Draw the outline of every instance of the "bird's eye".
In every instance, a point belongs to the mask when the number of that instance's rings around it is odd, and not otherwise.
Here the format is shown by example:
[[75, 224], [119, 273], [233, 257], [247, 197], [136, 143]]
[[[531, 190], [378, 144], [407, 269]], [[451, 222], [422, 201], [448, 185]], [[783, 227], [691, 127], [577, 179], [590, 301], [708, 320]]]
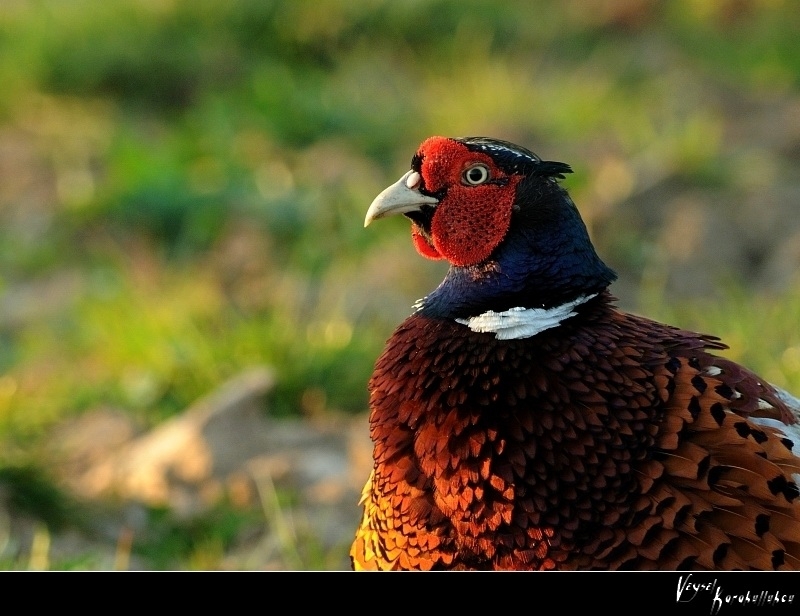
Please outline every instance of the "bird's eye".
[[489, 168], [483, 164], [476, 164], [469, 167], [464, 171], [463, 176], [464, 181], [466, 184], [476, 186], [484, 183], [490, 178]]

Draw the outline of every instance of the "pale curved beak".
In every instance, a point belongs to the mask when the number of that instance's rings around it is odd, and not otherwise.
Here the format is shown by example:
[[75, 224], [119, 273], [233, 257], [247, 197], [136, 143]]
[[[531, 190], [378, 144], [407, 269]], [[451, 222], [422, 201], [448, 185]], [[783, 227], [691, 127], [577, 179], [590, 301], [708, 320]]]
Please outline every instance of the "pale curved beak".
[[420, 210], [423, 205], [435, 205], [439, 203], [436, 198], [424, 195], [418, 190], [419, 181], [419, 175], [416, 171], [410, 170], [395, 183], [383, 190], [374, 200], [367, 211], [364, 226], [368, 226], [373, 220], [391, 215], [400, 214]]

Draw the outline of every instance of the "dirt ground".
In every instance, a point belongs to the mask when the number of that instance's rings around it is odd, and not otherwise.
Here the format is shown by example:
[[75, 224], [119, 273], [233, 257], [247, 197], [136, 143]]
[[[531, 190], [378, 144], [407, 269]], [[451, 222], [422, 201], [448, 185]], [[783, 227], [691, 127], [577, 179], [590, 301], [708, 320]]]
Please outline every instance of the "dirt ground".
[[98, 409], [61, 425], [51, 434], [48, 459], [51, 472], [59, 478], [63, 488], [83, 505], [94, 508], [90, 521], [80, 530], [73, 528], [43, 536], [41, 524], [4, 508], [0, 492], [0, 531], [6, 526], [6, 550], [28, 556], [28, 567], [44, 569], [91, 553], [92, 569], [150, 569], [154, 564], [130, 549], [132, 541], [149, 533], [153, 509], [167, 509], [177, 522], [199, 518], [223, 502], [230, 508], [254, 512], [255, 524], [247, 525], [216, 562], [197, 561], [193, 567], [242, 570], [349, 569], [347, 552], [358, 522], [360, 491], [371, 469], [371, 445], [367, 436], [367, 416], [328, 418], [324, 420], [275, 419], [268, 416], [268, 394], [274, 383], [271, 370], [259, 366], [229, 381], [178, 416], [146, 432], [139, 432], [127, 413], [112, 409]]

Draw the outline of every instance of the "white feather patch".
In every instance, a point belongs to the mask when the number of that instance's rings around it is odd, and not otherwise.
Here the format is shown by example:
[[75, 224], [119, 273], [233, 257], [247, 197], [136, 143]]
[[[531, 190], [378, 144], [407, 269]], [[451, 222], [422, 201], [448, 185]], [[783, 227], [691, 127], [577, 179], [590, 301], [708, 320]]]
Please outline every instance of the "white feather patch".
[[793, 443], [792, 453], [796, 455], [800, 455], [800, 424], [794, 424], [788, 425], [777, 419], [758, 417], [748, 417], [748, 421], [760, 426], [772, 428]]
[[528, 338], [548, 329], [558, 326], [561, 322], [575, 315], [575, 308], [593, 298], [596, 294], [582, 296], [572, 301], [549, 309], [516, 307], [502, 312], [488, 311], [477, 316], [464, 319], [456, 319], [456, 321], [469, 327], [472, 331], [484, 333], [496, 333], [496, 338], [502, 340]]
[[775, 391], [778, 398], [788, 406], [800, 423], [800, 400], [782, 388], [772, 385], [772, 387]]
[[760, 398], [759, 397], [758, 404], [758, 409], [761, 410], [765, 410], [774, 408], [770, 403]]
[[[773, 385], [773, 389], [777, 392], [777, 397], [787, 405], [798, 422], [793, 424], [786, 424], [782, 421], [777, 419], [757, 417], [748, 417], [748, 421], [757, 425], [774, 429], [779, 434], [789, 440], [792, 444], [791, 452], [796, 456], [800, 456], [800, 400], [784, 390]], [[792, 478], [796, 484], [800, 485], [800, 473], [794, 473]]]

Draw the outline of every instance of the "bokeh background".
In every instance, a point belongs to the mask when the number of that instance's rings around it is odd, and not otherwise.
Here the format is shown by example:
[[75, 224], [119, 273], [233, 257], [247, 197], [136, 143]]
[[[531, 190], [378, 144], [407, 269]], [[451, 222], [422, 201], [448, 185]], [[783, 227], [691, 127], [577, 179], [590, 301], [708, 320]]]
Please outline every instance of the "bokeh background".
[[510, 0], [295, 0], [4, 0], [0, 5], [0, 569], [334, 569], [347, 567], [346, 551], [358, 520], [358, 490], [369, 469], [366, 382], [384, 341], [420, 297], [437, 284], [445, 267], [416, 256], [404, 220], [394, 219], [362, 229], [365, 210], [377, 192], [404, 173], [417, 144], [428, 135], [487, 135], [514, 141], [576, 169], [565, 183], [581, 210], [600, 253], [621, 275], [614, 289], [624, 308], [723, 337], [734, 357], [779, 385], [800, 391], [800, 13], [795, 0]]

